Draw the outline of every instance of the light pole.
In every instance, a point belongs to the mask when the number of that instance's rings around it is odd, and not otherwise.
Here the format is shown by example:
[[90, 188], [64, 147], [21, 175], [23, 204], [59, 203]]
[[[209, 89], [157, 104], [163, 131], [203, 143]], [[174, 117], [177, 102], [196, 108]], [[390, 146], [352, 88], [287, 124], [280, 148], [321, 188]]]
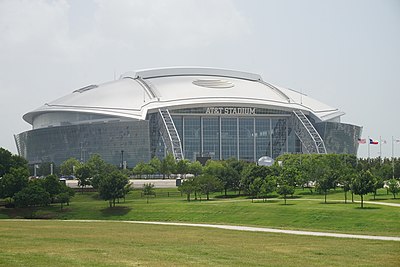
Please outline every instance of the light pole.
[[121, 169], [123, 169], [123, 162], [124, 164], [123, 156], [124, 150], [121, 150]]

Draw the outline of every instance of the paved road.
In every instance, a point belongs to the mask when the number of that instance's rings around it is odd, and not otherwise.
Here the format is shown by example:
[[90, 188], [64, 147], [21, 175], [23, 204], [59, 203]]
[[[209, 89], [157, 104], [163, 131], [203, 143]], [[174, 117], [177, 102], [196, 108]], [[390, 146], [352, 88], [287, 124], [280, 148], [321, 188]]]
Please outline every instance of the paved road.
[[[153, 183], [155, 188], [176, 188], [176, 180], [174, 179], [130, 179], [130, 181], [133, 185], [134, 188], [139, 189], [137, 188], [142, 188], [144, 183]], [[73, 188], [77, 188], [78, 186], [78, 181], [76, 180], [67, 180], [66, 183], [69, 187]]]
[[[158, 225], [179, 226], [194, 227], [213, 228], [229, 230], [245, 231], [254, 232], [278, 233], [282, 234], [301, 235], [309, 236], [328, 237], [342, 238], [359, 239], [375, 240], [388, 241], [400, 241], [400, 237], [386, 236], [377, 236], [365, 235], [347, 234], [309, 231], [289, 230], [259, 227], [251, 227], [243, 226], [227, 225], [205, 224], [183, 223], [164, 222], [142, 221], [126, 221], [104, 220], [56, 220], [54, 221], [73, 222], [102, 223], [103, 222], [124, 223], [139, 224]], [[33, 220], [11, 219], [6, 219], [3, 221], [41, 221], [39, 220]]]

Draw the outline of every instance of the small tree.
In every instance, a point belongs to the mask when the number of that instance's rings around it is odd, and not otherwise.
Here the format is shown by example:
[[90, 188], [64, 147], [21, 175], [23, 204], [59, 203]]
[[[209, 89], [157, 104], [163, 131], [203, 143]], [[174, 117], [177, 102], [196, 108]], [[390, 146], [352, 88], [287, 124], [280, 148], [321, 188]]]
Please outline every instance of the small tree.
[[195, 190], [195, 181], [193, 180], [186, 180], [182, 182], [182, 183], [178, 188], [179, 191], [187, 195], [187, 201], [190, 202], [190, 196]]
[[50, 196], [53, 203], [55, 200], [56, 195], [62, 193], [63, 189], [63, 187], [58, 178], [56, 175], [49, 175], [45, 177], [42, 184], [43, 188], [50, 194]]
[[163, 178], [164, 180], [166, 175], [169, 179], [172, 173], [175, 173], [176, 165], [176, 161], [173, 155], [171, 154], [167, 154], [167, 155], [161, 162], [161, 168], [160, 170], [163, 175]]
[[155, 174], [156, 172], [157, 174], [161, 172], [160, 170], [161, 168], [161, 162], [158, 157], [154, 157], [150, 160], [149, 164], [153, 169]]
[[400, 191], [400, 184], [398, 180], [394, 179], [390, 179], [388, 182], [388, 187], [389, 193], [390, 191], [393, 195], [393, 198], [396, 199], [396, 193], [397, 195]]
[[139, 178], [142, 178], [142, 175], [145, 174], [145, 165], [147, 165], [143, 162], [139, 162], [133, 169], [133, 172], [134, 174], [139, 176]]
[[373, 182], [374, 180], [373, 187], [374, 200], [376, 199], [377, 191], [378, 189], [383, 188], [384, 184], [384, 181], [382, 177], [377, 175], [374, 175]]
[[107, 175], [106, 175], [100, 180], [99, 189], [99, 194], [102, 199], [110, 201], [109, 202], [109, 206], [111, 207], [115, 207], [115, 205], [116, 199], [121, 198], [124, 196], [125, 191], [125, 187], [128, 183], [128, 179], [126, 175], [125, 175], [119, 171], [116, 170]]
[[264, 181], [264, 182], [261, 188], [261, 192], [265, 199], [270, 193], [271, 193], [275, 191], [276, 189], [276, 181], [274, 176], [270, 175], [268, 175]]
[[342, 170], [342, 174], [340, 178], [340, 182], [342, 185], [344, 193], [345, 201], [345, 205], [347, 202], [347, 192], [351, 190], [351, 184], [352, 178], [353, 180], [356, 175], [356, 174], [353, 169], [348, 168], [344, 168], [346, 169]]
[[254, 200], [254, 198], [256, 198], [260, 196], [262, 188], [264, 181], [259, 177], [257, 177], [249, 186], [249, 190], [248, 188], [249, 193], [252, 197], [252, 203]]
[[49, 204], [50, 204], [51, 199], [50, 198], [50, 194], [44, 190], [41, 186], [36, 183], [29, 183], [29, 185], [17, 193], [15, 194], [14, 198], [15, 204], [17, 207], [26, 208], [30, 208], [31, 213], [30, 217], [33, 217], [34, 207], [39, 206], [45, 206]]
[[324, 195], [324, 202], [326, 205], [327, 201], [327, 195], [330, 189], [334, 188], [335, 184], [335, 180], [332, 177], [330, 172], [321, 168], [318, 175], [316, 182], [317, 182], [316, 186], [317, 190], [321, 191]]
[[117, 170], [117, 167], [104, 161], [101, 157], [101, 156], [97, 154], [93, 154], [89, 159], [84, 165], [88, 167], [90, 170], [90, 186], [91, 184], [93, 188], [98, 189], [101, 179], [108, 173], [110, 173]]
[[202, 193], [206, 194], [207, 198], [208, 201], [209, 199], [209, 194], [213, 192], [215, 192], [221, 190], [222, 186], [219, 180], [217, 179], [213, 176], [205, 174], [204, 174], [200, 176], [199, 175], [199, 180], [198, 180], [200, 189], [201, 188]]
[[149, 198], [151, 195], [155, 195], [154, 188], [154, 184], [150, 183], [145, 183], [143, 186], [142, 193], [143, 191], [143, 195], [145, 195], [147, 200], [147, 203], [149, 203]]
[[133, 187], [133, 183], [131, 183], [127, 182], [129, 183], [124, 186], [123, 194], [124, 202], [125, 202], [126, 195], [131, 191]]
[[192, 162], [189, 166], [189, 173], [193, 174], [196, 177], [202, 173], [203, 167], [199, 161], [194, 161], [196, 162]]
[[374, 181], [373, 176], [370, 171], [366, 171], [362, 170], [360, 173], [353, 178], [351, 186], [351, 189], [355, 194], [360, 195], [361, 199], [361, 208], [363, 208], [363, 205], [364, 195], [373, 192], [374, 188]]
[[278, 194], [282, 195], [284, 199], [284, 203], [286, 206], [286, 200], [288, 195], [293, 195], [295, 190], [295, 188], [294, 187], [287, 184], [281, 184], [277, 189]]
[[186, 159], [184, 159], [179, 161], [178, 161], [176, 165], [176, 173], [180, 174], [182, 178], [185, 178], [186, 175], [189, 171], [190, 161]]
[[64, 192], [62, 193], [61, 193], [55, 196], [55, 202], [61, 203], [60, 204], [60, 208], [62, 211], [64, 203], [67, 203], [65, 204], [69, 205], [70, 199], [71, 197], [69, 193], [68, 192]]
[[69, 158], [69, 159], [63, 162], [60, 166], [60, 170], [61, 174], [66, 176], [75, 175], [74, 169], [75, 169], [81, 166], [81, 162], [80, 162], [75, 158]]
[[83, 188], [91, 184], [90, 181], [91, 176], [92, 176], [91, 168], [86, 164], [84, 165], [82, 165], [76, 169], [76, 176], [78, 180], [78, 187], [79, 185], [82, 189], [82, 194], [83, 192]]

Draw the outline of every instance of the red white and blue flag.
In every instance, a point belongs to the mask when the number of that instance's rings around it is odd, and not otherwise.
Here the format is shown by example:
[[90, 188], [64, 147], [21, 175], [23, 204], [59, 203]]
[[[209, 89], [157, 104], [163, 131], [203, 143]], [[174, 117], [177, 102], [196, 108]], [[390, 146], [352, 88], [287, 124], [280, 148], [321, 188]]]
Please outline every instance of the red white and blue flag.
[[358, 139], [358, 143], [361, 144], [366, 144], [366, 140], [364, 137], [363, 139], [359, 138]]
[[374, 140], [370, 138], [369, 140], [369, 144], [371, 144], [375, 145], [379, 144], [379, 142]]

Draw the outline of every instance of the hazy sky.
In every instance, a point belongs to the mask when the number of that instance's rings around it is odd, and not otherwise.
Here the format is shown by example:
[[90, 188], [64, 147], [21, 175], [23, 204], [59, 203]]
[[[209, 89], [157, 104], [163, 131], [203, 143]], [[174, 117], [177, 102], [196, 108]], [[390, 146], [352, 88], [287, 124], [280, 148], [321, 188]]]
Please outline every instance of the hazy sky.
[[[177, 66], [204, 66], [233, 69], [257, 73], [265, 80], [274, 84], [295, 89], [345, 112], [342, 121], [363, 126], [363, 137], [382, 138], [388, 141], [382, 148], [382, 156], [391, 156], [391, 137], [400, 138], [400, 0], [273, 1], [259, 0], [115, 0], [38, 1], [34, 0], [0, 0], [0, 146], [16, 153], [13, 135], [30, 129], [30, 125], [23, 121], [22, 115], [46, 103], [87, 85], [106, 82], [127, 71], [147, 68]], [[367, 144], [359, 148], [359, 156], [367, 156]], [[378, 156], [380, 146], [371, 146], [371, 156]], [[395, 155], [400, 157], [400, 143], [395, 146]]]

